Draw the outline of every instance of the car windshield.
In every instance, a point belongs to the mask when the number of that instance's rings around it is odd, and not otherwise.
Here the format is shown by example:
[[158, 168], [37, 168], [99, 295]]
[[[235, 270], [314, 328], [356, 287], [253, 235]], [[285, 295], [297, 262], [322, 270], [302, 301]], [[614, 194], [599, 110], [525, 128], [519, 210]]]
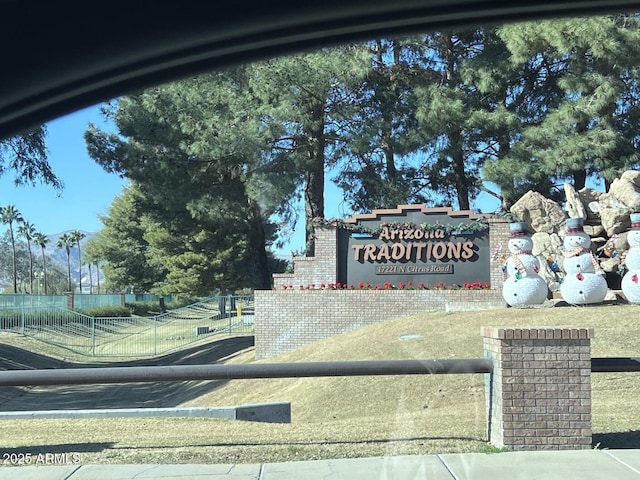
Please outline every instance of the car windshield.
[[33, 372], [33, 377], [0, 376], [0, 451], [3, 467], [139, 465], [249, 465], [351, 459], [370, 461], [371, 476], [411, 464], [405, 478], [429, 478], [424, 455], [439, 462], [428, 467], [457, 479], [478, 457], [456, 456], [534, 450], [622, 450], [638, 448], [640, 417], [634, 407], [637, 373], [640, 258], [640, 16], [631, 12], [445, 29], [351, 42], [231, 66], [129, 93], [0, 141], [0, 219], [5, 229], [0, 244], [0, 374]]

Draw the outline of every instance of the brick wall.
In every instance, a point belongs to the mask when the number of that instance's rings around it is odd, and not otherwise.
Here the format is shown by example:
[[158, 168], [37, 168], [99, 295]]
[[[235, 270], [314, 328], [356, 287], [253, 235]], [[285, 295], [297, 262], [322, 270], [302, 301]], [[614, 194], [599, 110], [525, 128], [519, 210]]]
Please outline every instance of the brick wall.
[[262, 358], [273, 356], [289, 351], [325, 338], [388, 319], [431, 311], [470, 311], [506, 307], [500, 291], [496, 290], [316, 290], [294, 290], [261, 290], [255, 292], [255, 334], [256, 356]]
[[273, 280], [274, 288], [281, 288], [282, 285], [292, 285], [296, 287], [300, 285], [323, 284], [335, 283], [337, 278], [337, 229], [329, 227], [316, 227], [315, 232], [316, 240], [314, 257], [294, 257], [294, 272], [289, 274], [273, 274]]
[[[490, 273], [491, 290], [379, 290], [296, 290], [301, 286], [331, 284], [337, 282], [337, 229], [333, 227], [317, 227], [316, 231], [315, 257], [295, 257], [294, 262], [294, 272], [289, 274], [273, 274], [274, 291], [257, 291], [255, 296], [256, 308], [255, 326], [256, 352], [259, 358], [273, 356], [331, 336], [384, 320], [400, 316], [433, 311], [481, 310], [506, 306], [501, 294], [503, 279], [499, 256], [508, 251], [509, 223], [501, 219], [489, 219], [489, 240], [491, 256]], [[293, 286], [293, 289], [281, 290], [283, 286]]]
[[490, 442], [500, 448], [505, 447], [512, 450], [589, 449], [592, 442], [591, 419], [591, 366], [590, 343], [593, 333], [592, 329], [535, 327], [513, 328], [483, 327], [482, 332], [485, 356], [493, 360], [494, 370], [492, 375], [488, 375], [486, 393]]

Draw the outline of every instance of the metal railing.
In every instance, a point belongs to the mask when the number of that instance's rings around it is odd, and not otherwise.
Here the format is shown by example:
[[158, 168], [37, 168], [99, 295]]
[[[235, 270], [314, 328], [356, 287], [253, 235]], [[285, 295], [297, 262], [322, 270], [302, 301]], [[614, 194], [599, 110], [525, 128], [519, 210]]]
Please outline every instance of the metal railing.
[[625, 372], [640, 372], [640, 357], [597, 357], [591, 359], [591, 371], [598, 373]]
[[492, 373], [493, 363], [487, 359], [423, 359], [419, 360], [346, 361], [229, 365], [188, 365], [137, 367], [119, 367], [30, 370], [14, 370], [0, 371], [0, 386], [62, 385], [125, 383], [137, 383], [171, 381], [250, 379], [356, 376], [459, 374]]
[[[340, 361], [256, 364], [179, 365], [173, 366], [113, 367], [25, 370], [8, 370], [0, 371], [0, 386], [69, 385], [90, 384], [137, 383], [175, 381], [287, 378], [354, 376], [465, 374], [493, 374], [493, 362], [486, 358], [473, 358], [471, 359], [440, 359]], [[633, 372], [640, 371], [640, 357], [608, 357], [606, 358], [592, 358], [591, 372]]]
[[63, 347], [84, 355], [99, 356], [154, 356], [172, 351], [204, 338], [209, 335], [253, 333], [253, 297], [213, 297], [213, 298], [159, 315], [148, 317], [137, 316], [127, 317], [94, 317], [57, 307], [24, 307], [0, 311], [0, 330], [11, 330], [45, 342]]

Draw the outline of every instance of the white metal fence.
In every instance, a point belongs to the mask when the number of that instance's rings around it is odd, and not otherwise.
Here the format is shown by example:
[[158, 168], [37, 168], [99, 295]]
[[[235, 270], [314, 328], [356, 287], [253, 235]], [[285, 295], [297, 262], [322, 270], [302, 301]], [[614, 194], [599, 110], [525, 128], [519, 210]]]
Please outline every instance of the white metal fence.
[[45, 342], [61, 346], [81, 354], [96, 356], [154, 356], [172, 351], [211, 335], [253, 333], [253, 296], [224, 296], [210, 298], [198, 303], [150, 317], [93, 317], [45, 303], [28, 306], [0, 308], [0, 330], [14, 331]]

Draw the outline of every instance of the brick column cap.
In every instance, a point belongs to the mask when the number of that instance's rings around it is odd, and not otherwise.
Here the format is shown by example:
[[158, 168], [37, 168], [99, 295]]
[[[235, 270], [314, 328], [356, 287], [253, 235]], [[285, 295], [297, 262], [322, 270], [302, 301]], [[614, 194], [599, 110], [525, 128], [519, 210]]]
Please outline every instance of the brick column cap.
[[550, 326], [536, 327], [509, 327], [483, 326], [481, 329], [481, 335], [486, 338], [503, 339], [589, 339], [594, 337], [594, 328], [583, 328], [567, 326], [549, 327]]

